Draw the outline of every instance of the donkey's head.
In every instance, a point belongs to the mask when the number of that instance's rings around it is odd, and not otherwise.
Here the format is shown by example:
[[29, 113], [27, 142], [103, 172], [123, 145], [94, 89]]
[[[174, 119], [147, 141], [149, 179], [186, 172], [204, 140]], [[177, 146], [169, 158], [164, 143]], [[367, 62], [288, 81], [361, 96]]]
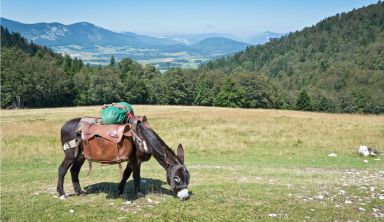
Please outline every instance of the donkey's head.
[[184, 150], [181, 144], [179, 145], [177, 150], [177, 154], [165, 143], [155, 131], [139, 123], [135, 128], [139, 137], [141, 137], [145, 141], [149, 151], [152, 155], [160, 164], [166, 171], [167, 182], [171, 188], [181, 200], [185, 200], [189, 198], [188, 188], [189, 180], [189, 173], [184, 163]]
[[174, 164], [169, 165], [168, 169], [167, 170], [167, 181], [171, 188], [175, 191], [177, 195], [181, 200], [185, 200], [189, 198], [188, 186], [189, 182], [189, 172], [184, 164], [184, 150], [181, 144], [179, 144], [177, 151], [177, 157], [176, 155], [177, 161], [176, 160]]

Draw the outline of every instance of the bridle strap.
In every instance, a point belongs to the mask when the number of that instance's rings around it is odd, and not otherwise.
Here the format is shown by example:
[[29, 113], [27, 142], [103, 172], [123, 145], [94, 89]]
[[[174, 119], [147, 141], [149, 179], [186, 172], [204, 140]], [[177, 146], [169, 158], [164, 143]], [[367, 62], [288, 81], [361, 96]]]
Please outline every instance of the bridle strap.
[[176, 174], [176, 173], [179, 169], [185, 167], [182, 164], [178, 163], [177, 164], [171, 165], [169, 167], [167, 171], [168, 179], [169, 177], [169, 182], [171, 189], [175, 190], [177, 188], [185, 188], [184, 184], [183, 186], [176, 186], [175, 181], [174, 183], [174, 179], [173, 179]]

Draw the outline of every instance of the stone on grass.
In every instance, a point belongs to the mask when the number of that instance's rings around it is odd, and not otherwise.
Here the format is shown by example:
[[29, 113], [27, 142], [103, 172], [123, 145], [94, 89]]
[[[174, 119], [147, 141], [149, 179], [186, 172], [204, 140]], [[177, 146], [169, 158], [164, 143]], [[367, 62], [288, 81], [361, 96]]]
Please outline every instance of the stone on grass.
[[375, 187], [370, 187], [370, 191], [373, 192], [375, 191]]
[[69, 209], [69, 211], [72, 215], [75, 211], [73, 209]]
[[277, 214], [273, 213], [271, 213], [267, 216], [273, 217], [277, 217]]
[[352, 204], [352, 201], [351, 200], [347, 200], [346, 199], [345, 204]]
[[335, 153], [331, 153], [327, 156], [330, 157], [337, 157], [337, 154]]

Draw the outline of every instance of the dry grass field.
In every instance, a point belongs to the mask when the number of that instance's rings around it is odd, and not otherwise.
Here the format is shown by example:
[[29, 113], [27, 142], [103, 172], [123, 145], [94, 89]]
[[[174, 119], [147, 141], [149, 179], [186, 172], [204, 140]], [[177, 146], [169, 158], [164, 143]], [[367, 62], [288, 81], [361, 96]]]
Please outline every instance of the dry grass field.
[[[127, 184], [125, 200], [117, 196], [119, 177], [117, 166], [101, 166], [95, 163], [93, 173], [86, 177], [87, 163], [83, 167], [80, 177], [81, 186], [89, 193], [85, 196], [74, 196], [69, 173], [66, 177], [65, 188], [70, 196], [66, 201], [58, 200], [56, 192], [57, 169], [63, 158], [63, 153], [59, 140], [59, 131], [65, 121], [75, 117], [98, 115], [99, 107], [86, 107], [24, 110], [1, 110], [1, 221], [211, 221], [379, 221], [384, 219], [384, 160], [382, 155], [377, 157], [362, 157], [357, 154], [358, 145], [366, 144], [384, 152], [384, 115], [330, 114], [274, 110], [171, 106], [149, 106], [135, 105], [136, 115], [147, 115], [152, 128], [174, 149], [181, 142], [185, 149], [186, 163], [191, 175], [190, 188], [191, 198], [183, 202], [174, 197], [165, 181], [165, 172], [153, 158], [142, 165], [142, 184], [146, 197], [136, 200], [132, 199], [133, 186], [131, 177]], [[336, 153], [338, 157], [327, 157], [331, 153]]]

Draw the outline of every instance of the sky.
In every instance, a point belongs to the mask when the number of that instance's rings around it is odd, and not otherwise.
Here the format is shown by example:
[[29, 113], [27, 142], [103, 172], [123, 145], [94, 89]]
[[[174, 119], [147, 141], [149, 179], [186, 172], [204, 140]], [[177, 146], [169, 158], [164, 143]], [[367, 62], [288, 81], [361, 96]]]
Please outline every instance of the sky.
[[271, 0], [267, 1], [253, 0], [124, 0], [1, 0], [1, 17], [25, 23], [52, 22], [58, 22], [66, 25], [85, 21], [110, 30], [118, 32], [127, 31], [146, 34], [170, 34], [223, 33], [235, 35], [239, 37], [248, 37], [260, 32], [269, 31], [284, 33], [296, 31], [315, 24], [325, 18], [336, 14], [378, 2], [375, 0]]

